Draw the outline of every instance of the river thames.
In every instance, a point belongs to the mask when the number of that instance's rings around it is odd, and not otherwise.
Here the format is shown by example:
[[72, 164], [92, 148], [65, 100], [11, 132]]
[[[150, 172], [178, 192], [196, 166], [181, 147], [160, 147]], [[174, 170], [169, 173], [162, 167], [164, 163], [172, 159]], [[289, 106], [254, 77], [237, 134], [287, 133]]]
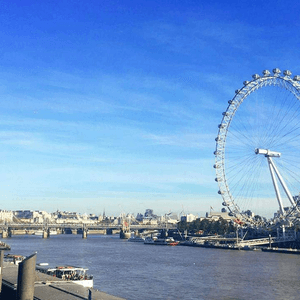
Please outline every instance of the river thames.
[[52, 236], [48, 239], [43, 239], [39, 236], [25, 235], [27, 236], [14, 236], [4, 241], [12, 246], [10, 253], [23, 255], [27, 256], [37, 251], [37, 263], [47, 262], [51, 265], [59, 265], [66, 264], [80, 266], [89, 268], [89, 273], [94, 275], [94, 288], [113, 295], [125, 298], [129, 300], [142, 299], [231, 299], [299, 299], [300, 291], [299, 283], [300, 275], [300, 255], [270, 253], [258, 251], [240, 251], [180, 246], [161, 246], [145, 245], [141, 243], [132, 243], [114, 236], [89, 235], [87, 239], [82, 239], [80, 235], [62, 235]]

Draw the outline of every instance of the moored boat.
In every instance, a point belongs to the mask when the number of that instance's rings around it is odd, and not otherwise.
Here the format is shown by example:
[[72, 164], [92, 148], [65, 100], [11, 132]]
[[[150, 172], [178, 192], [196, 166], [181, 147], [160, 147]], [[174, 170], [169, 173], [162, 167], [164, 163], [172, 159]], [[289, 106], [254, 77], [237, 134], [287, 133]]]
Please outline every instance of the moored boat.
[[63, 266], [59, 266], [52, 268], [48, 266], [48, 265], [44, 263], [41, 263], [36, 265], [36, 270], [42, 273], [44, 273], [54, 277], [60, 278], [63, 280], [73, 282], [73, 283], [81, 285], [85, 287], [92, 288], [93, 286], [93, 277], [92, 275], [88, 275], [86, 271], [88, 270], [88, 269], [80, 267], [71, 266], [67, 265]]
[[144, 241], [144, 244], [154, 244], [154, 239], [151, 237], [146, 237]]
[[10, 245], [9, 245], [4, 242], [0, 241], [0, 250], [11, 250], [11, 249]]
[[145, 240], [145, 238], [138, 236], [135, 236], [131, 237], [127, 240], [130, 242], [144, 242]]
[[[35, 235], [42, 236], [44, 232], [43, 230], [38, 230], [34, 232], [33, 235]], [[49, 233], [50, 237], [52, 235], [57, 235], [57, 230], [53, 229], [51, 229], [50, 231], [49, 229]]]
[[279, 253], [292, 254], [296, 254], [300, 255], [300, 251], [299, 249], [285, 248], [269, 247], [264, 248], [260, 249], [265, 252], [272, 252]]
[[43, 234], [43, 230], [38, 230], [34, 232], [33, 235], [35, 235], [42, 236]]
[[159, 238], [154, 241], [154, 244], [157, 245], [167, 245], [174, 246], [179, 244], [179, 242], [174, 240], [174, 238], [172, 237], [169, 237], [165, 238]]
[[10, 254], [6, 254], [5, 256], [4, 254], [4, 261], [9, 263], [17, 265], [25, 259], [25, 257], [21, 255]]
[[160, 245], [164, 245], [175, 246], [179, 244], [179, 242], [174, 240], [174, 238], [173, 237], [161, 238], [155, 238], [147, 237], [144, 242], [145, 244]]
[[179, 241], [172, 241], [167, 244], [170, 246], [177, 246], [179, 243]]

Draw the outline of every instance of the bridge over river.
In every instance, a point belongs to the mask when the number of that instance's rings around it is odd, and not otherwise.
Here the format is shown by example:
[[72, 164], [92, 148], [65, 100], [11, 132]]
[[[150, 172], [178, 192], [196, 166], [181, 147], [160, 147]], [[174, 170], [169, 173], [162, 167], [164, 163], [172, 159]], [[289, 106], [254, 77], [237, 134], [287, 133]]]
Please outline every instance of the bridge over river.
[[[76, 234], [81, 233], [83, 238], [85, 238], [90, 234], [114, 234], [119, 233], [122, 228], [122, 224], [96, 224], [74, 223], [67, 223], [59, 224], [49, 223], [45, 224], [33, 223], [11, 223], [0, 225], [0, 232], [2, 232], [2, 239], [13, 235], [30, 234], [34, 234], [40, 232], [44, 238], [48, 238], [52, 234], [58, 234], [69, 233]], [[166, 229], [177, 229], [176, 225], [163, 223], [161, 224], [156, 224], [152, 225], [144, 224], [130, 225], [130, 231], [143, 231], [148, 230], [150, 231]]]

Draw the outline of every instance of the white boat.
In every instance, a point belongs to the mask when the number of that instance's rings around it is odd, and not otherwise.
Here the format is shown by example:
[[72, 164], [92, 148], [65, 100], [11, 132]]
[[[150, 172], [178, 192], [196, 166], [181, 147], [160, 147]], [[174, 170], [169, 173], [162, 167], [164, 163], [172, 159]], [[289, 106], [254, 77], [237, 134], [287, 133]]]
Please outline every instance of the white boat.
[[154, 244], [157, 245], [166, 245], [175, 246], [179, 244], [179, 242], [174, 240], [174, 238], [172, 237], [169, 237], [165, 238], [159, 238], [154, 241]]
[[130, 242], [144, 242], [145, 240], [145, 238], [138, 236], [135, 236], [131, 237], [127, 240]]
[[17, 265], [22, 262], [25, 258], [25, 257], [21, 255], [7, 254], [5, 255], [4, 256], [4, 261], [9, 263]]
[[42, 236], [43, 234], [43, 230], [38, 230], [34, 232], [33, 235], [35, 235]]
[[73, 283], [81, 285], [88, 288], [92, 288], [93, 286], [93, 277], [92, 275], [88, 275], [86, 271], [88, 270], [88, 269], [80, 267], [71, 266], [67, 265], [63, 266], [59, 266], [52, 268], [48, 266], [44, 263], [41, 263], [36, 265], [36, 270], [43, 273], [59, 278], [63, 280], [73, 282]]
[[144, 242], [144, 244], [159, 245], [167, 245], [174, 246], [179, 244], [179, 242], [174, 240], [172, 237], [164, 238], [155, 238], [147, 237]]
[[[42, 230], [38, 230], [34, 232], [33, 235], [35, 235], [42, 236], [44, 231]], [[53, 235], [57, 235], [57, 231], [54, 229], [53, 229], [49, 231], [50, 236]]]

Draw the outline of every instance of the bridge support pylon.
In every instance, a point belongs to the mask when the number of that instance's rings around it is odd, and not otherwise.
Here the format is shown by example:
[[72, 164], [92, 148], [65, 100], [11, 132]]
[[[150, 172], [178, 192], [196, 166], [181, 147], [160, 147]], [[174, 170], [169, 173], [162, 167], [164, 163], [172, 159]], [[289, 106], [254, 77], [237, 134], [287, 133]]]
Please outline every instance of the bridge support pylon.
[[2, 237], [3, 239], [8, 237], [8, 229], [3, 229], [2, 232]]
[[88, 231], [86, 227], [84, 226], [83, 225], [82, 232], [82, 238], [85, 239], [87, 238], [87, 231]]
[[43, 229], [42, 237], [45, 239], [49, 238], [50, 234], [50, 230], [48, 229]]

